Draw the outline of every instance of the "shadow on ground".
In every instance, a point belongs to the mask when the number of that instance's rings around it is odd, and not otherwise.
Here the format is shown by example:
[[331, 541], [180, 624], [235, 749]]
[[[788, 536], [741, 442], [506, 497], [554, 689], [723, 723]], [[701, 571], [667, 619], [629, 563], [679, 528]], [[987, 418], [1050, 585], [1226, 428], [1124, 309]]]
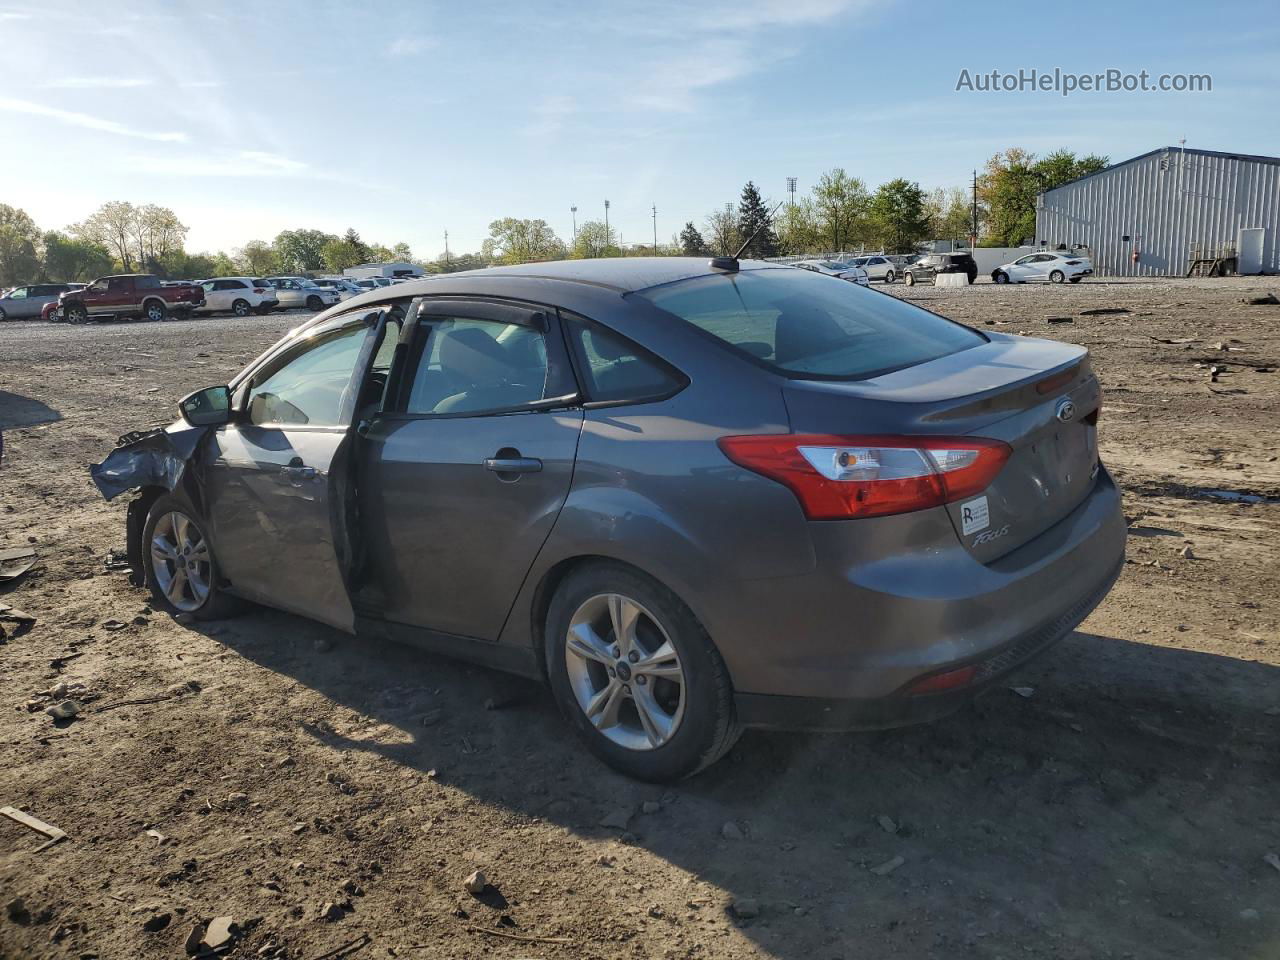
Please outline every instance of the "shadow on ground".
[[[609, 772], [577, 746], [544, 688], [391, 644], [341, 638], [330, 652], [313, 652], [313, 638], [333, 638], [332, 632], [282, 614], [263, 612], [213, 628], [218, 640], [269, 670], [282, 673], [401, 735], [358, 740], [310, 725], [307, 733], [341, 751], [370, 751], [410, 770], [428, 772], [484, 803], [555, 823], [585, 838], [620, 836], [738, 897], [763, 903], [760, 917], [740, 922], [745, 933], [772, 956], [796, 960], [898, 949], [949, 956], [985, 946], [1027, 944], [1049, 956], [1243, 956], [1280, 939], [1275, 912], [1239, 918], [1276, 894], [1274, 871], [1260, 857], [1280, 846], [1275, 789], [1280, 736], [1266, 708], [1280, 701], [1277, 670], [1262, 664], [1077, 632], [1009, 682], [952, 718], [929, 726], [881, 733], [822, 736], [747, 733], [726, 759], [695, 779], [667, 788], [636, 783]], [[601, 827], [602, 818], [620, 809], [635, 812], [625, 827]], [[639, 806], [656, 799], [662, 811], [644, 816]], [[899, 858], [904, 862], [886, 874], [873, 870]], [[723, 836], [731, 821], [745, 838]], [[421, 718], [439, 711], [439, 722], [424, 726]]]
[[61, 419], [61, 413], [39, 400], [6, 391], [0, 389], [0, 430], [32, 426], [55, 422]]

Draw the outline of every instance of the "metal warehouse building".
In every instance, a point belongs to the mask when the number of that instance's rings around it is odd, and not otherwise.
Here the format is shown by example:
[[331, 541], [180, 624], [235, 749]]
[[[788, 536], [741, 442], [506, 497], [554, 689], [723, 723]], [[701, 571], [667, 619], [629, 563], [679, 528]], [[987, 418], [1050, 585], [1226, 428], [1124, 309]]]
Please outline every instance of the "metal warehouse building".
[[1220, 264], [1241, 274], [1280, 273], [1280, 158], [1165, 146], [1047, 191], [1037, 198], [1037, 239], [1050, 248], [1088, 246], [1098, 274], [1116, 276], [1185, 275], [1196, 260]]

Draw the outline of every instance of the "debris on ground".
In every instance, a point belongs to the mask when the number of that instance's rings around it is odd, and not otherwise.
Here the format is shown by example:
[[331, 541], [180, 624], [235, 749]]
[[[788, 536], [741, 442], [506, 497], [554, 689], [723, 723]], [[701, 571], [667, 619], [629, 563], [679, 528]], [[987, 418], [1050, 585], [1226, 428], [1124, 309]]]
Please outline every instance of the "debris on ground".
[[480, 895], [488, 888], [489, 884], [483, 872], [475, 870], [464, 879], [464, 888], [470, 893], [474, 895]]
[[1266, 863], [1274, 868], [1278, 871], [1280, 871], [1280, 855], [1273, 852], [1264, 855], [1262, 859]]
[[884, 814], [880, 814], [876, 819], [877, 824], [887, 833], [892, 834], [896, 834], [899, 829], [899, 825], [890, 817]]
[[616, 807], [600, 819], [599, 824], [602, 827], [621, 830], [626, 830], [632, 816], [632, 809], [625, 807]]
[[7, 604], [0, 603], [0, 641], [5, 637], [4, 623], [16, 624], [13, 634], [14, 637], [20, 636], [29, 631], [36, 622], [35, 617]]
[[1079, 312], [1081, 316], [1120, 315], [1127, 314], [1132, 312], [1129, 308], [1123, 307], [1105, 307], [1099, 308], [1086, 309]]
[[38, 847], [35, 852], [39, 852], [67, 838], [67, 834], [62, 830], [12, 806], [0, 807], [0, 814], [21, 824], [36, 832], [40, 833], [49, 838], [47, 842]]
[[6, 915], [10, 921], [22, 925], [28, 925], [31, 921], [31, 915], [22, 897], [14, 897], [5, 904]]
[[167, 928], [171, 921], [172, 917], [170, 913], [166, 912], [153, 915], [143, 922], [143, 930], [147, 932], [158, 932]]
[[761, 906], [759, 901], [753, 898], [738, 898], [733, 901], [731, 909], [735, 916], [741, 919], [751, 919], [759, 916], [761, 910]]
[[1021, 686], [1017, 687], [1011, 687], [1010, 690], [1022, 698], [1031, 698], [1034, 694], [1034, 687], [1026, 686]]
[[656, 801], [644, 801], [641, 806], [641, 811], [643, 814], [650, 815], [660, 812], [661, 808], [661, 804]]
[[1046, 322], [1050, 324], [1070, 324], [1074, 322], [1074, 318], [1067, 316], [1050, 316], [1046, 318]]
[[870, 872], [879, 876], [887, 876], [893, 872], [905, 863], [905, 859], [901, 856], [896, 856], [891, 859], [875, 867], [871, 868]]
[[1191, 545], [1185, 545], [1179, 552], [1180, 556], [1185, 559], [1196, 559], [1196, 555]]
[[0, 550], [0, 583], [14, 580], [26, 573], [35, 564], [37, 557], [36, 551], [29, 547]]
[[1273, 293], [1269, 293], [1265, 295], [1249, 297], [1243, 298], [1241, 302], [1247, 305], [1280, 305], [1280, 299]]
[[77, 701], [70, 699], [66, 699], [45, 708], [45, 712], [56, 721], [64, 721], [72, 719], [78, 715], [81, 711], [81, 706]]

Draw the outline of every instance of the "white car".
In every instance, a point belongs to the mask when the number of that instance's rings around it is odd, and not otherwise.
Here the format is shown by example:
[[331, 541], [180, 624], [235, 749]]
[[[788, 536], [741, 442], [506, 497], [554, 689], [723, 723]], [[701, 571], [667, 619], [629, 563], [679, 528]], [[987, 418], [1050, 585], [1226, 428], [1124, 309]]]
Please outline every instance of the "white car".
[[840, 261], [812, 259], [795, 262], [792, 266], [832, 276], [865, 286], [869, 285], [868, 273], [860, 267]]
[[199, 282], [205, 293], [205, 304], [194, 312], [201, 313], [230, 312], [238, 316], [246, 316], [251, 312], [266, 313], [278, 305], [278, 300], [274, 288], [263, 280], [249, 277], [223, 277], [204, 280]]
[[337, 291], [341, 300], [347, 300], [366, 291], [348, 278], [342, 277], [323, 277], [314, 279], [315, 285]]
[[265, 278], [274, 286], [281, 308], [303, 308], [316, 312], [339, 302], [340, 298], [338, 291], [318, 286], [310, 278], [291, 276]]
[[996, 268], [992, 273], [994, 283], [1010, 283], [1043, 282], [1058, 283], [1069, 282], [1077, 284], [1083, 277], [1093, 275], [1093, 263], [1088, 257], [1062, 253], [1044, 251], [1025, 256]]
[[878, 280], [887, 283], [891, 283], [895, 281], [898, 275], [897, 266], [884, 255], [875, 254], [853, 258], [849, 261], [850, 265], [859, 267], [867, 273], [869, 280]]

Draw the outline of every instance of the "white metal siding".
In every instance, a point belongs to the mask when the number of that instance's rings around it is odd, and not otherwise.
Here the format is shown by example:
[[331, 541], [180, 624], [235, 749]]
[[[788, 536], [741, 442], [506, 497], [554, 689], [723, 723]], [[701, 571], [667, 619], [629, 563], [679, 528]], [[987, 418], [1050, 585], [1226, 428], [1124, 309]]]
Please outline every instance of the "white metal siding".
[[[1240, 228], [1266, 228], [1262, 266], [1264, 274], [1280, 271], [1280, 163], [1169, 148], [1046, 192], [1038, 199], [1036, 240], [1046, 240], [1050, 248], [1081, 243], [1091, 247], [1096, 271], [1103, 276], [1185, 275], [1192, 247], [1235, 246]], [[1140, 249], [1139, 261], [1131, 259], [1135, 246]]]

